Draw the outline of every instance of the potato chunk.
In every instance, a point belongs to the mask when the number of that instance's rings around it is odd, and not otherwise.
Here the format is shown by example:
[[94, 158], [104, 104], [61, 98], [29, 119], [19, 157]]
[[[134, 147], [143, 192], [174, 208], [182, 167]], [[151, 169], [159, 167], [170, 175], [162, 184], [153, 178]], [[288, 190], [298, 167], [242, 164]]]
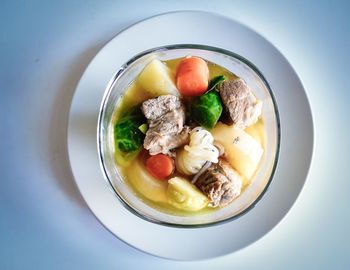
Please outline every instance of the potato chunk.
[[167, 198], [166, 194], [167, 188], [167, 182], [159, 180], [154, 177], [150, 174], [148, 172], [142, 162], [137, 158], [136, 158], [126, 172], [128, 178], [131, 183], [137, 191], [148, 199], [157, 202], [167, 202]]
[[245, 183], [243, 184], [248, 184], [255, 172], [258, 166], [261, 159], [263, 153], [263, 149], [259, 143], [251, 136], [243, 130], [230, 126], [220, 123], [219, 122], [211, 132], [215, 140], [216, 141], [222, 144], [225, 150], [225, 155], [227, 159], [233, 168], [237, 170], [245, 179]]
[[139, 85], [147, 92], [152, 96], [157, 97], [157, 96], [170, 94], [174, 95], [179, 96], [179, 93], [174, 83], [174, 81], [167, 66], [158, 59], [154, 59], [145, 67], [139, 75], [136, 80]]
[[168, 191], [167, 189], [168, 199], [169, 203], [177, 208], [188, 211], [197, 211], [207, 206], [208, 202], [209, 202], [207, 198], [200, 190], [185, 179], [180, 177], [173, 177], [168, 182]]

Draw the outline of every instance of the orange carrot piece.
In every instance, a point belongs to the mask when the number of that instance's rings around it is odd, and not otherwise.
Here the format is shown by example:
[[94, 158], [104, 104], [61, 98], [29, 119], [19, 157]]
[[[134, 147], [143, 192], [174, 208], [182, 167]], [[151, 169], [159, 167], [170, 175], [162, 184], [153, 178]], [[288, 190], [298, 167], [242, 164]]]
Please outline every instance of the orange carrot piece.
[[181, 60], [177, 69], [176, 80], [176, 84], [178, 89], [183, 96], [199, 96], [206, 92], [208, 87], [209, 75], [209, 70], [206, 62], [202, 58], [191, 56], [192, 57], [187, 57]]
[[158, 155], [151, 156], [147, 159], [146, 163], [146, 167], [148, 172], [155, 177], [159, 179], [165, 179], [169, 176], [174, 172], [174, 163], [173, 159], [166, 155], [162, 154], [156, 154]]

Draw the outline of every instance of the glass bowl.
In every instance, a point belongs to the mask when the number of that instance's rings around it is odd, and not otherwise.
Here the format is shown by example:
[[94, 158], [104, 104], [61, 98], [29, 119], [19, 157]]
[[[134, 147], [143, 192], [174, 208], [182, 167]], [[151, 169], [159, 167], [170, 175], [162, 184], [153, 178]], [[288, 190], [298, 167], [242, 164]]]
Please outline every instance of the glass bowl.
[[[267, 81], [256, 67], [246, 59], [230, 51], [214, 47], [190, 44], [179, 44], [160, 47], [148, 50], [133, 57], [118, 70], [109, 83], [105, 91], [100, 110], [98, 121], [98, 150], [102, 171], [111, 189], [120, 200], [123, 205], [134, 214], [146, 220], [163, 225], [182, 227], [196, 227], [212, 225], [237, 218], [251, 209], [263, 196], [272, 180], [278, 158], [280, 139], [279, 117], [275, 100], [271, 89]], [[115, 160], [115, 152], [112, 117], [115, 110], [124, 92], [150, 60], [156, 57], [163, 61], [187, 56], [188, 55], [195, 55], [222, 66], [245, 80], [256, 96], [263, 101], [263, 107], [262, 116], [264, 121], [266, 134], [265, 149], [257, 171], [248, 187], [244, 190], [240, 196], [227, 206], [208, 213], [188, 215], [170, 214], [162, 211], [151, 206], [141, 199], [122, 177]]]

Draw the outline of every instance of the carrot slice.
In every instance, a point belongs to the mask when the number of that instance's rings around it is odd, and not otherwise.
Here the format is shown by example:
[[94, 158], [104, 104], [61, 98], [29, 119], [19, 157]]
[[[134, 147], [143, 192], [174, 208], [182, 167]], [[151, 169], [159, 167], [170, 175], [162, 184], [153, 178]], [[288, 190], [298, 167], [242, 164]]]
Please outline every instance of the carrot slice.
[[206, 92], [208, 88], [209, 74], [209, 70], [206, 62], [201, 58], [193, 56], [185, 58], [181, 60], [177, 69], [176, 80], [176, 84], [178, 89], [183, 96], [199, 96]]
[[146, 167], [148, 172], [155, 177], [159, 179], [165, 179], [173, 173], [174, 169], [174, 163], [173, 159], [166, 155], [162, 154], [156, 154], [158, 155], [151, 156], [147, 159], [146, 163]]

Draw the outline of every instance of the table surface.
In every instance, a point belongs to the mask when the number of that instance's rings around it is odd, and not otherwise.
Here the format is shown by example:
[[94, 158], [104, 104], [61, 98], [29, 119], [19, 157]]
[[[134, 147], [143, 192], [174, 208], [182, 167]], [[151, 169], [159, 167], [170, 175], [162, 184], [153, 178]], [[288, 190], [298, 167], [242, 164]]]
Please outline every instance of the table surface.
[[[349, 153], [350, 149], [349, 131], [350, 69], [350, 5], [345, 1], [290, 1], [111, 1], [17, 1], [2, 1], [0, 12], [0, 105], [1, 113], [0, 174], [1, 178], [0, 199], [0, 269], [139, 269], [240, 269], [350, 269], [350, 195]], [[113, 236], [97, 221], [84, 202], [75, 185], [69, 166], [66, 143], [67, 122], [70, 104], [77, 83], [87, 65], [102, 46], [124, 28], [142, 19], [157, 14], [177, 10], [202, 10], [215, 12], [232, 18], [256, 30], [274, 44], [288, 59], [299, 75], [306, 89], [312, 108], [315, 127], [315, 151], [310, 173], [305, 186], [294, 207], [278, 226], [257, 242], [242, 250], [220, 258], [195, 262], [175, 262], [151, 256], [130, 247]]]

